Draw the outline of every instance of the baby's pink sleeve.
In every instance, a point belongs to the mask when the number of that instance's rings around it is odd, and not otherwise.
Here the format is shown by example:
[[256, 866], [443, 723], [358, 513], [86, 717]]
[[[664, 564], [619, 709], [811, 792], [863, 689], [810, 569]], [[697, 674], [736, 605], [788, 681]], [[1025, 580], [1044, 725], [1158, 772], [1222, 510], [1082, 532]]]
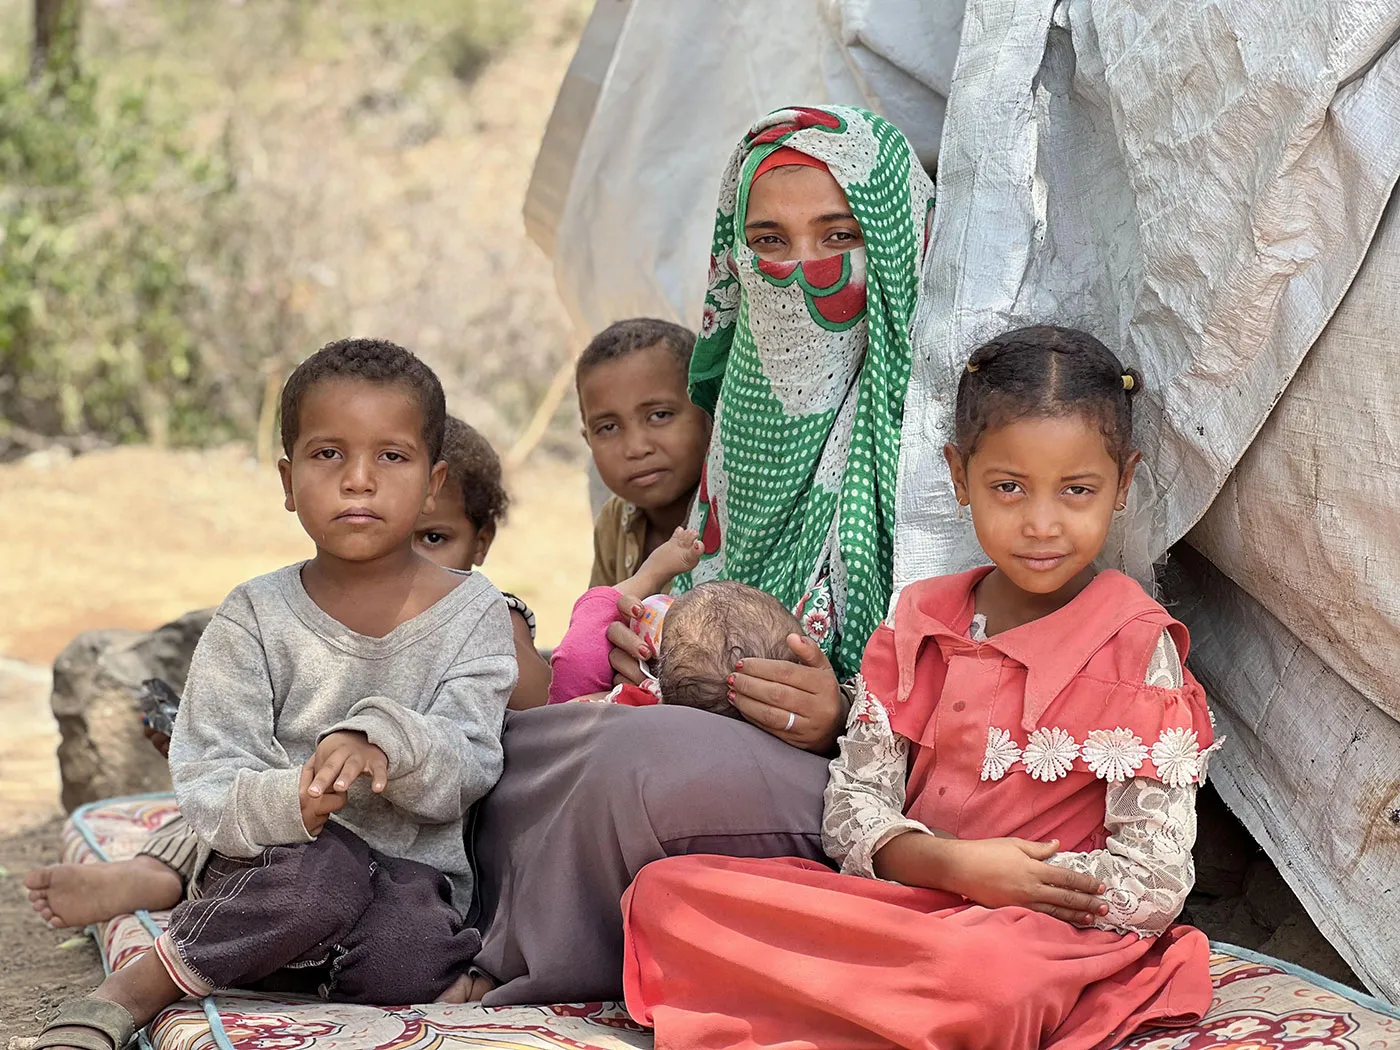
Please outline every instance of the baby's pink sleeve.
[[621, 619], [616, 604], [621, 593], [614, 587], [595, 587], [585, 592], [575, 603], [567, 633], [553, 652], [551, 659], [552, 676], [548, 699], [549, 704], [563, 703], [580, 696], [612, 690], [613, 685], [613, 671], [609, 661], [610, 647], [606, 637], [608, 625]]

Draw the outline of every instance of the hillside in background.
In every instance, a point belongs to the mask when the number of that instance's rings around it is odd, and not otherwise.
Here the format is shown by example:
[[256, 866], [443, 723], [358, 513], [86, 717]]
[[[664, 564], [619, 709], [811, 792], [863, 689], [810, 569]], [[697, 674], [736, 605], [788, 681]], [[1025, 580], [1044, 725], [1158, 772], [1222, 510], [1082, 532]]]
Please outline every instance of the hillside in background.
[[[11, 223], [0, 251], [0, 372], [33, 374], [28, 391], [0, 388], [0, 415], [32, 432], [187, 444], [255, 437], [268, 394], [295, 360], [331, 337], [372, 334], [403, 342], [429, 360], [444, 379], [450, 405], [504, 449], [517, 435], [573, 349], [546, 258], [525, 238], [519, 212], [545, 121], [589, 7], [587, 0], [91, 0], [83, 11], [80, 56], [93, 99], [46, 124], [20, 87], [28, 60], [32, 0], [0, 0], [0, 126], [38, 143], [25, 158], [0, 150], [0, 220]], [[577, 456], [574, 423], [565, 417], [544, 438], [545, 451]], [[31, 232], [56, 209], [50, 228]]]

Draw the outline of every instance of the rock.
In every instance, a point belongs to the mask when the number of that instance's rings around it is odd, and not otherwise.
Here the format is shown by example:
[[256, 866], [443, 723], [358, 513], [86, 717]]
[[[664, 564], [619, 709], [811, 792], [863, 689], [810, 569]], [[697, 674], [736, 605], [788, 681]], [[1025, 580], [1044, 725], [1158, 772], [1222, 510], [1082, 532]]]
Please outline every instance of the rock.
[[1248, 832], [1229, 810], [1212, 787], [1208, 783], [1197, 795], [1198, 832], [1193, 853], [1196, 870], [1195, 892], [1218, 898], [1236, 896], [1243, 892], [1246, 872], [1252, 859], [1258, 857], [1261, 851]]
[[62, 737], [58, 748], [62, 803], [66, 810], [106, 797], [171, 790], [167, 763], [144, 737], [135, 691], [143, 679], [162, 677], [178, 690], [182, 690], [193, 650], [213, 611], [201, 609], [151, 632], [104, 630], [84, 632], [65, 648], [54, 664], [51, 706]]

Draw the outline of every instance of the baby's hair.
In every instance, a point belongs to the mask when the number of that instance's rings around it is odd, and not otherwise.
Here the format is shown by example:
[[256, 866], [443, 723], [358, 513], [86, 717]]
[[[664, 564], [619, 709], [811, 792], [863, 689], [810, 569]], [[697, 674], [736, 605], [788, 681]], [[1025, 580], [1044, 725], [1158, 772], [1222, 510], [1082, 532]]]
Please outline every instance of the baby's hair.
[[409, 351], [389, 341], [376, 339], [343, 339], [328, 344], [299, 364], [283, 387], [280, 406], [280, 424], [284, 453], [290, 459], [300, 432], [299, 408], [305, 393], [318, 383], [336, 379], [354, 379], [383, 384], [396, 384], [406, 389], [418, 403], [423, 419], [423, 435], [431, 463], [437, 462], [442, 452], [446, 413], [444, 392], [438, 378], [430, 368]]
[[1045, 325], [1016, 329], [981, 345], [971, 354], [957, 390], [955, 443], [964, 461], [972, 455], [983, 433], [1023, 418], [1046, 418], [1077, 414], [1097, 424], [1111, 453], [1122, 468], [1134, 449], [1132, 402], [1143, 386], [1139, 373], [1125, 366], [1100, 340], [1080, 330]]
[[797, 661], [787, 641], [788, 635], [803, 633], [795, 616], [773, 597], [756, 588], [733, 581], [715, 581], [698, 585], [695, 589], [677, 597], [666, 614], [663, 630], [658, 679], [663, 702], [741, 717], [728, 699], [728, 678], [738, 661], [751, 658]]
[[510, 501], [504, 485], [502, 467], [499, 457], [489, 442], [471, 426], [450, 414], [446, 417], [444, 441], [440, 457], [448, 466], [446, 485], [459, 487], [462, 492], [466, 516], [477, 530], [496, 527], [505, 516]]
[[696, 338], [690, 330], [668, 321], [650, 318], [635, 318], [615, 322], [594, 337], [578, 359], [575, 371], [576, 388], [580, 386], [588, 372], [606, 362], [616, 360], [637, 352], [659, 346], [673, 356], [683, 379], [688, 377], [690, 361]]

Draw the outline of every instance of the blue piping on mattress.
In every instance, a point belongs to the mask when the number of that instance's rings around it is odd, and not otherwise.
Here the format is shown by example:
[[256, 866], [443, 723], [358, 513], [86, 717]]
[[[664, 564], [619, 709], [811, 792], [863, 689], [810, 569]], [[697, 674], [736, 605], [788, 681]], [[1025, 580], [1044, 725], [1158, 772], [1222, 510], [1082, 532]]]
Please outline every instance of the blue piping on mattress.
[[1400, 1019], [1400, 1008], [1368, 993], [1362, 992], [1295, 964], [1252, 950], [1224, 942], [1211, 941], [1213, 949], [1245, 961], [1276, 968], [1350, 1001], [1357, 1005], [1390, 1018]]
[[[152, 793], [103, 800], [83, 805], [74, 810], [69, 818], [74, 827], [92, 852], [104, 862], [111, 859], [98, 843], [83, 816], [93, 808], [115, 802], [136, 802], [153, 801], [172, 798], [171, 793]], [[211, 1035], [218, 1050], [235, 1050], [225, 1031], [218, 1009], [213, 996], [206, 996], [201, 999], [201, 1006], [210, 1028]], [[153, 939], [160, 937], [162, 931], [144, 908], [133, 913]], [[94, 925], [88, 927], [88, 931], [98, 946], [104, 968], [107, 973], [111, 973], [111, 967], [103, 944]], [[154, 1050], [146, 1029], [142, 1028], [137, 1036], [141, 1050]]]

